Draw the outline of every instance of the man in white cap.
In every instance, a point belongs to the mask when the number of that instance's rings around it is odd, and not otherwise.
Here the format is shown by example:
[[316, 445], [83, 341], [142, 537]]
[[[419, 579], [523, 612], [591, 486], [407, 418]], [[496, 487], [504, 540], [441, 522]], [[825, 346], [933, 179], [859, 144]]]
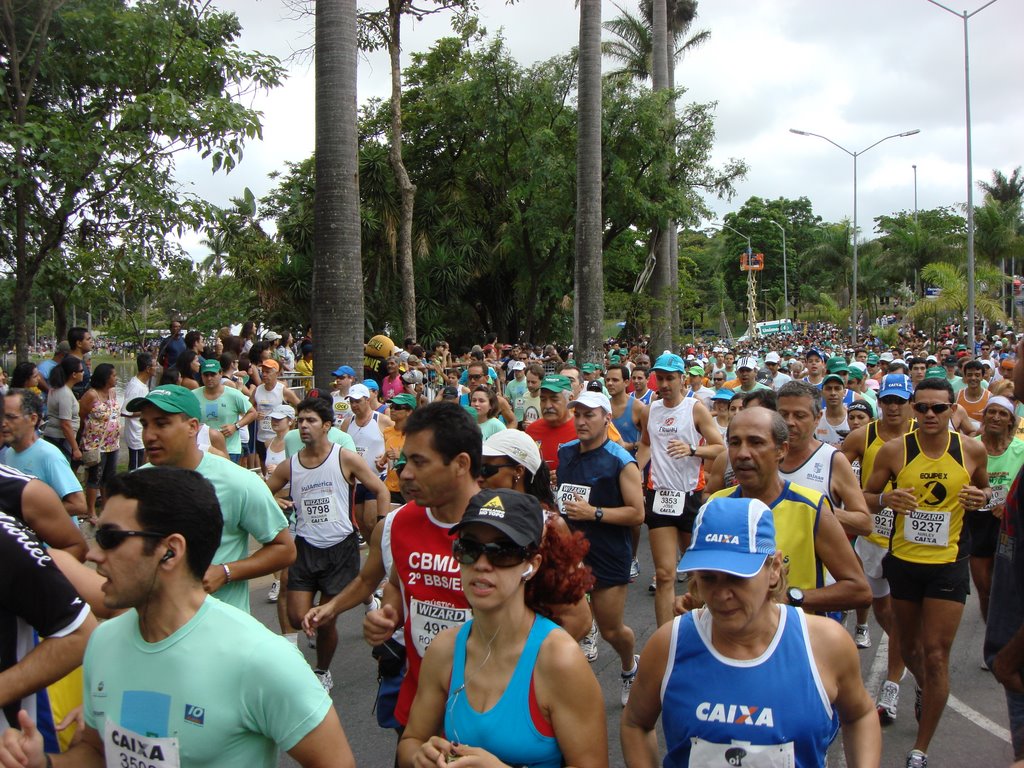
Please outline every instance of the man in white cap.
[[759, 390], [770, 390], [772, 388], [759, 383], [756, 379], [758, 368], [758, 364], [756, 358], [749, 356], [744, 356], [737, 362], [736, 367], [738, 378], [737, 384], [731, 387], [735, 393], [740, 395]]
[[621, 661], [621, 703], [625, 706], [636, 671], [635, 638], [633, 631], [623, 623], [625, 600], [633, 555], [630, 529], [643, 521], [643, 494], [639, 467], [631, 455], [607, 436], [612, 410], [609, 398], [602, 393], [587, 390], [570, 402], [577, 439], [558, 448], [557, 499], [570, 527], [583, 532], [591, 545], [585, 560], [595, 576], [595, 586], [591, 594], [591, 604], [600, 635], [617, 651]]
[[979, 439], [985, 446], [988, 456], [987, 469], [993, 500], [974, 514], [965, 517], [965, 524], [970, 531], [970, 571], [979, 599], [979, 605], [983, 620], [987, 620], [993, 568], [1001, 517], [1003, 517], [1008, 490], [1024, 465], [1024, 441], [1013, 438], [1018, 424], [1013, 403], [1004, 396], [989, 397], [981, 416], [982, 427]]
[[[386, 447], [383, 432], [385, 428], [393, 425], [393, 421], [387, 416], [373, 409], [370, 399], [370, 390], [363, 384], [354, 384], [349, 389], [348, 397], [353, 414], [347, 425], [346, 431], [354, 442], [356, 451], [370, 469], [376, 474], [376, 459], [386, 453]], [[376, 500], [375, 493], [360, 482], [356, 484], [355, 497], [355, 516], [364, 541], [369, 541], [377, 521], [376, 511], [366, 514], [366, 502]]]
[[774, 351], [770, 351], [765, 356], [764, 363], [771, 377], [769, 384], [776, 392], [785, 384], [793, 380], [790, 376], [780, 370], [781, 358], [778, 352]]
[[680, 550], [686, 549], [700, 503], [703, 484], [702, 462], [706, 459], [712, 460], [725, 449], [721, 434], [710, 411], [697, 399], [683, 397], [683, 376], [687, 370], [679, 355], [667, 354], [659, 357], [653, 365], [660, 399], [653, 402], [645, 415], [637, 461], [641, 467], [651, 462], [650, 491], [646, 494], [645, 515], [656, 575], [655, 612], [658, 625], [671, 621], [675, 596], [676, 568]]
[[512, 374], [512, 378], [506, 382], [504, 393], [506, 398], [512, 406], [517, 424], [522, 424], [526, 405], [526, 399], [528, 392], [526, 378], [526, 364], [519, 360], [509, 360], [507, 367], [508, 372]]

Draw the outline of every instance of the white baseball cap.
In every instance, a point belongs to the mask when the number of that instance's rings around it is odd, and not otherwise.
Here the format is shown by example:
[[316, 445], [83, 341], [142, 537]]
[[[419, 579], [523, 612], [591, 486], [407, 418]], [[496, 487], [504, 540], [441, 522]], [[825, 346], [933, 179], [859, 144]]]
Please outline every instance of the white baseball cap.
[[573, 400], [568, 403], [570, 407], [580, 406], [588, 408], [600, 408], [609, 413], [613, 411], [608, 397], [601, 392], [584, 390]]
[[521, 370], [525, 370], [526, 364], [522, 361], [518, 360], [514, 360], [509, 362], [507, 366], [508, 370], [513, 372]]
[[781, 361], [780, 355], [776, 351], [772, 351], [767, 353], [765, 357], [765, 363], [780, 363]]
[[354, 384], [349, 388], [349, 392], [347, 396], [348, 400], [358, 400], [370, 397], [370, 391], [364, 384]]
[[274, 409], [269, 414], [271, 419], [295, 418], [295, 410], [291, 405], [282, 403], [274, 407]]
[[534, 474], [539, 470], [543, 460], [536, 442], [525, 433], [515, 429], [507, 429], [494, 434], [483, 443], [482, 456], [505, 456], [517, 462]]
[[736, 364], [736, 369], [739, 370], [745, 368], [752, 369], [756, 371], [759, 367], [756, 358], [747, 356], [740, 359]]

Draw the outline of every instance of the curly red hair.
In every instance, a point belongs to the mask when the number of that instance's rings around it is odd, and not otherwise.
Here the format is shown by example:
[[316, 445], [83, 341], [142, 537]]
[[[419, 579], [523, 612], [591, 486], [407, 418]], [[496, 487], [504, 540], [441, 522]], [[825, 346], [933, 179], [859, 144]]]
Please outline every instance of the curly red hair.
[[589, 542], [581, 531], [571, 532], [557, 516], [547, 518], [539, 551], [543, 559], [537, 572], [526, 584], [525, 601], [528, 607], [544, 616], [552, 617], [557, 613], [555, 606], [578, 603], [596, 583], [590, 568], [583, 564], [583, 558], [589, 550]]

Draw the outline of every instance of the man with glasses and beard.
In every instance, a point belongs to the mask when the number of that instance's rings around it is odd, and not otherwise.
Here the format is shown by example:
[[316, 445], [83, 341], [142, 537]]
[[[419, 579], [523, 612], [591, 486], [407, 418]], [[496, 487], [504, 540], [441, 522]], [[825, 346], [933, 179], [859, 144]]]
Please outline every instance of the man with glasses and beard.
[[[911, 404], [917, 418], [917, 429], [883, 445], [876, 455], [864, 492], [870, 508], [876, 512], [887, 506], [896, 513], [883, 568], [892, 592], [894, 612], [903, 658], [917, 681], [918, 730], [914, 746], [907, 758], [907, 768], [927, 767], [927, 751], [949, 696], [949, 653], [959, 625], [969, 589], [968, 536], [963, 536], [965, 512], [980, 510], [991, 502], [985, 446], [948, 429], [955, 408], [953, 388], [946, 379], [925, 378], [914, 391]], [[891, 478], [895, 478], [894, 489], [885, 490]]]

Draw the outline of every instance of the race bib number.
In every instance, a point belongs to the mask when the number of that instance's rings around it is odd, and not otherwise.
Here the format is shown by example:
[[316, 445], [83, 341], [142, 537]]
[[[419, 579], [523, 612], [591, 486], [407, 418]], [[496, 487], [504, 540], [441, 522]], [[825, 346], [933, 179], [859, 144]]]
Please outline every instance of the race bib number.
[[412, 598], [410, 602], [410, 625], [413, 644], [420, 656], [424, 655], [429, 645], [438, 634], [444, 630], [454, 627], [459, 627], [469, 619], [469, 609], [441, 605]]
[[949, 542], [950, 512], [916, 510], [907, 516], [904, 526], [904, 538], [908, 543], [939, 547], [947, 547]]
[[877, 513], [872, 515], [872, 522], [873, 534], [888, 539], [892, 531], [895, 517], [895, 513], [891, 508], [885, 507]]
[[269, 413], [268, 415], [262, 416], [259, 423], [259, 431], [264, 432], [264, 433], [273, 431], [271, 419]]
[[978, 510], [980, 512], [990, 512], [1005, 504], [1007, 496], [1007, 490], [1006, 486], [998, 485], [991, 485], [991, 498], [988, 504]]
[[322, 525], [337, 522], [338, 518], [334, 511], [335, 507], [332, 503], [332, 497], [328, 496], [321, 496], [323, 497], [311, 498], [302, 500], [302, 513], [306, 521], [312, 525]]
[[179, 749], [178, 739], [174, 737], [157, 738], [141, 735], [118, 725], [107, 718], [104, 729], [104, 748], [106, 768], [180, 768]]
[[776, 745], [756, 745], [740, 742], [729, 744], [718, 744], [703, 740], [697, 737], [691, 737], [691, 746], [689, 764], [692, 768], [795, 768], [796, 764], [794, 747], [792, 742]]
[[664, 489], [655, 491], [652, 510], [654, 514], [676, 517], [682, 515], [685, 507], [686, 493], [681, 491]]
[[558, 489], [556, 493], [556, 498], [561, 514], [565, 515], [566, 513], [564, 505], [566, 501], [574, 501], [578, 500], [589, 504], [591, 490], [590, 486], [563, 483]]

